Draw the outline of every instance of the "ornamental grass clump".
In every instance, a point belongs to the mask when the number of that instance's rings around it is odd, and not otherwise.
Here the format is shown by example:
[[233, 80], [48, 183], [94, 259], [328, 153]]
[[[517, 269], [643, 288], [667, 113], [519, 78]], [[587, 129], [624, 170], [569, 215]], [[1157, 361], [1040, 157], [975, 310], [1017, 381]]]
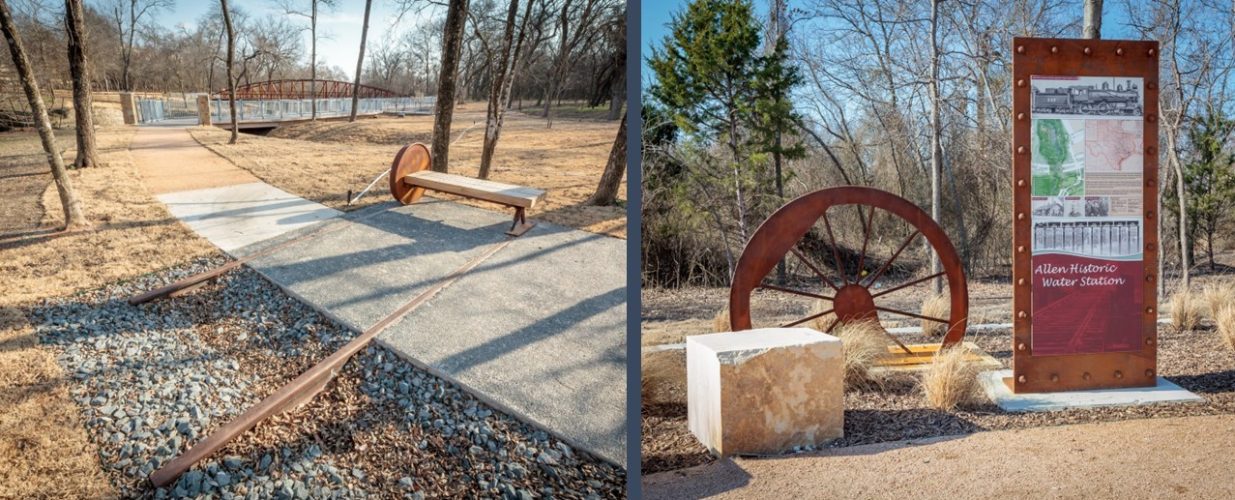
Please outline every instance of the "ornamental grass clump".
[[962, 346], [956, 346], [939, 352], [922, 376], [921, 388], [928, 405], [933, 408], [949, 412], [959, 406], [971, 403], [977, 398], [978, 386], [977, 376], [979, 371], [978, 365], [969, 361], [972, 351]]
[[1216, 322], [1220, 313], [1224, 307], [1235, 304], [1235, 284], [1229, 283], [1210, 283], [1203, 288], [1201, 292], [1201, 302], [1208, 317]]
[[733, 331], [732, 330], [728, 308], [726, 307], [717, 312], [713, 319], [713, 332], [716, 333]]
[[[924, 316], [943, 319], [949, 319], [950, 311], [950, 296], [943, 294], [935, 294], [923, 301], [921, 308], [921, 314]], [[942, 336], [947, 332], [948, 324], [929, 320], [921, 320], [921, 326], [923, 334], [932, 337], [938, 337]]]
[[1216, 330], [1231, 348], [1235, 350], [1235, 304], [1228, 303], [1224, 307], [1220, 308], [1214, 319]]
[[1170, 299], [1169, 304], [1171, 312], [1171, 320], [1176, 329], [1181, 332], [1194, 330], [1199, 325], [1202, 314], [1201, 304], [1188, 289], [1177, 291]]
[[888, 355], [888, 342], [881, 326], [875, 321], [858, 321], [839, 324], [831, 333], [841, 340], [846, 389], [858, 389], [880, 385], [881, 379], [871, 373], [880, 359]]

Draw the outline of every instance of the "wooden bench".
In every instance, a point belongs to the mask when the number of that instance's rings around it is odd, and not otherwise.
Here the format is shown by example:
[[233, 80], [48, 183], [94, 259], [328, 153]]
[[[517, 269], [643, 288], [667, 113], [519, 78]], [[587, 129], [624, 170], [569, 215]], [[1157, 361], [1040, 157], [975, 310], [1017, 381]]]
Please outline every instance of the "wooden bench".
[[418, 201], [426, 189], [491, 202], [514, 208], [515, 212], [511, 228], [506, 233], [512, 236], [520, 236], [536, 225], [527, 221], [525, 212], [544, 200], [547, 193], [543, 190], [428, 170], [432, 159], [428, 147], [420, 143], [414, 143], [403, 147], [393, 161], [390, 174], [390, 190], [395, 199], [405, 205]]

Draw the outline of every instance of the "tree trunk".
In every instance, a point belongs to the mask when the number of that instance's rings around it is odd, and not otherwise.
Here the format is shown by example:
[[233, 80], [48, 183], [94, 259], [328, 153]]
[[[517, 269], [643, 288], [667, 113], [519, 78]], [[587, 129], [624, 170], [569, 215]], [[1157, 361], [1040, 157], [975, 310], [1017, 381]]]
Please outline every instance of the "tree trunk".
[[349, 122], [354, 122], [357, 116], [359, 95], [364, 56], [372, 2], [372, 0], [366, 0], [365, 9], [359, 53], [354, 81], [351, 112]]
[[[503, 38], [503, 43], [496, 73], [491, 86], [486, 121], [485, 135], [478, 177], [485, 179], [489, 177], [493, 155], [500, 132], [504, 110], [502, 99], [504, 93], [508, 95], [509, 91], [508, 81], [513, 79], [513, 65], [517, 57], [512, 57], [512, 48], [514, 36], [516, 15], [518, 11], [518, 0], [511, 0], [509, 6]], [[529, 8], [533, 0], [529, 0]]]
[[65, 0], [66, 16], [66, 27], [68, 58], [73, 84], [73, 96], [76, 127], [77, 155], [74, 162], [76, 168], [97, 167], [98, 163], [92, 113], [92, 99], [88, 58], [85, 52], [86, 30], [83, 19], [82, 0]]
[[584, 205], [605, 206], [614, 204], [626, 166], [626, 151], [627, 135], [626, 116], [623, 115], [616, 138], [613, 144], [609, 158], [596, 190], [584, 203]]
[[318, 0], [311, 0], [311, 80], [310, 84], [311, 100], [311, 121], [315, 121], [317, 117], [316, 68], [317, 70], [316, 59], [316, 45], [317, 39], [316, 34], [317, 16]]
[[236, 144], [238, 140], [238, 119], [236, 111], [235, 80], [233, 75], [234, 69], [235, 39], [234, 27], [231, 21], [227, 0], [220, 0], [221, 4], [223, 17], [227, 34], [227, 42], [226, 69], [228, 88], [231, 131], [229, 144]]
[[435, 118], [432, 149], [432, 170], [440, 172], [448, 172], [448, 152], [456, 89], [457, 72], [468, 9], [468, 0], [450, 0], [444, 29], [442, 55], [439, 71], [439, 79], [435, 107]]
[[56, 145], [54, 134], [33, 72], [20, 37], [16, 31], [13, 18], [6, 1], [0, 0], [0, 28], [8, 44], [15, 68], [24, 90], [53, 176], [61, 202], [65, 220], [65, 230], [87, 227], [91, 225], [84, 215], [82, 204], [75, 192], [65, 167], [62, 155]]
[[1178, 220], [1180, 252], [1180, 268], [1182, 286], [1186, 289], [1190, 284], [1190, 275], [1189, 242], [1187, 226], [1186, 195], [1185, 181], [1180, 161], [1175, 138], [1173, 133], [1167, 133], [1167, 138], [1169, 150], [1168, 157], [1176, 176], [1176, 190], [1179, 214]]
[[[931, 70], [930, 89], [931, 111], [931, 194], [932, 198], [931, 209], [932, 219], [942, 226], [941, 215], [941, 163], [942, 159], [939, 79], [940, 53], [938, 42], [938, 35], [939, 3], [943, 0], [932, 0], [931, 13]], [[939, 273], [942, 267], [938, 254], [932, 248], [930, 254], [932, 275]], [[937, 277], [933, 280], [935, 292], [940, 294], [943, 290], [943, 282], [941, 277]]]
[[1083, 29], [1082, 38], [1091, 39], [1101, 39], [1102, 10], [1103, 0], [1084, 0]]

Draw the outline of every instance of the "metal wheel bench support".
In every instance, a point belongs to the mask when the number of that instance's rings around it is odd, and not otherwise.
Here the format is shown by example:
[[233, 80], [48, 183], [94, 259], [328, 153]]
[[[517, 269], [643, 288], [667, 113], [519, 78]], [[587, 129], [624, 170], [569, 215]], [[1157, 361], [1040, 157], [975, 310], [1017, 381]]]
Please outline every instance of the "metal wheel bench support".
[[536, 225], [527, 221], [526, 211], [545, 199], [546, 194], [543, 190], [428, 170], [431, 162], [431, 155], [428, 147], [420, 143], [413, 143], [402, 147], [392, 162], [389, 178], [391, 195], [404, 206], [419, 200], [427, 189], [492, 202], [515, 209], [512, 225], [506, 234], [519, 237]]
[[[929, 362], [935, 352], [961, 342], [967, 327], [968, 297], [966, 281], [960, 259], [943, 229], [924, 211], [906, 199], [878, 189], [854, 186], [847, 186], [819, 190], [803, 195], [787, 203], [770, 216], [753, 234], [746, 245], [736, 267], [730, 291], [729, 306], [731, 328], [735, 331], [752, 329], [751, 296], [756, 288], [825, 300], [831, 303], [831, 309], [782, 325], [789, 328], [832, 313], [837, 317], [825, 330], [829, 334], [840, 324], [850, 321], [878, 320], [878, 312], [942, 323], [948, 326], [940, 346], [924, 345], [906, 346], [885, 330], [900, 349], [892, 348], [887, 363], [902, 365]], [[940, 257], [944, 271], [873, 292], [876, 282], [920, 234]], [[930, 286], [931, 279], [945, 276], [950, 298], [949, 318], [937, 318], [879, 305], [881, 297], [914, 286]], [[828, 216], [829, 211], [847, 205], [855, 205], [862, 220], [863, 244], [857, 260], [857, 276], [848, 276]], [[892, 256], [869, 275], [864, 273], [866, 266], [875, 267], [867, 253], [876, 212], [886, 212], [885, 217], [901, 219], [914, 229]], [[800, 259], [818, 278], [818, 285], [810, 290], [802, 290], [764, 283], [779, 261], [791, 256]], [[812, 228], [821, 221], [824, 223], [836, 269], [831, 277], [814, 263], [801, 244]]]

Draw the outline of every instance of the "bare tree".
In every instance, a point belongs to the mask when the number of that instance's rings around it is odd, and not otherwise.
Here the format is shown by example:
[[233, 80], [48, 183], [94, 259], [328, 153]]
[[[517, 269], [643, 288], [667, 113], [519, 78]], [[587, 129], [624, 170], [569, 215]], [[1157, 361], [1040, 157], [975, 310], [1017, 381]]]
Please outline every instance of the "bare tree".
[[133, 90], [133, 85], [131, 73], [136, 35], [139, 28], [147, 17], [154, 14], [157, 10], [174, 7], [176, 0], [113, 0], [111, 7], [111, 18], [120, 36], [120, 53], [122, 69], [121, 84], [125, 90]]
[[73, 165], [78, 168], [98, 166], [92, 111], [91, 77], [86, 50], [87, 34], [83, 18], [82, 0], [65, 0], [65, 21], [68, 57], [72, 79], [77, 148], [77, 154]]
[[[932, 218], [937, 224], [941, 222], [942, 197], [940, 184], [942, 173], [942, 168], [941, 164], [943, 156], [941, 138], [942, 134], [940, 92], [940, 49], [938, 37], [939, 25], [939, 5], [943, 0], [932, 0], [930, 18], [930, 65], [931, 77], [929, 82], [931, 109], [931, 146], [930, 150], [931, 176], [931, 210]], [[927, 242], [931, 257], [931, 275], [940, 274], [942, 267], [939, 256]], [[937, 276], [933, 281], [935, 292], [940, 294], [943, 290], [943, 282], [941, 276]]]
[[558, 16], [558, 49], [554, 58], [545, 93], [543, 115], [546, 119], [548, 128], [552, 126], [552, 106], [560, 96], [565, 77], [569, 69], [573, 54], [587, 48], [600, 34], [600, 30], [594, 29], [593, 24], [602, 11], [601, 0], [562, 0]]
[[626, 115], [623, 114], [617, 135], [614, 142], [604, 171], [598, 185], [597, 189], [584, 203], [585, 205], [606, 206], [614, 204], [616, 200], [616, 196], [626, 167], [627, 136]]
[[56, 144], [55, 138], [33, 69], [25, 52], [20, 35], [16, 31], [13, 17], [6, 0], [0, 0], [0, 29], [3, 33], [9, 47], [13, 62], [29, 104], [57, 188], [65, 218], [65, 229], [70, 230], [91, 226], [85, 216], [81, 201], [76, 195], [64, 164], [63, 158]]
[[236, 40], [235, 33], [227, 0], [220, 0], [222, 14], [227, 36], [226, 68], [228, 85], [228, 94], [231, 130], [229, 144], [235, 144], [238, 140], [238, 122], [236, 110], [236, 80], [234, 76], [235, 41]]
[[1103, 0], [1084, 0], [1083, 31], [1082, 37], [1088, 39], [1101, 39], [1102, 9]]
[[451, 125], [454, 109], [457, 73], [460, 55], [463, 44], [462, 38], [466, 24], [469, 0], [450, 0], [443, 33], [442, 53], [435, 106], [435, 116], [432, 149], [432, 170], [440, 172], [448, 172], [448, 153]]
[[366, 0], [362, 31], [359, 52], [354, 80], [351, 111], [349, 119], [349, 122], [354, 122], [357, 116], [360, 84], [365, 54], [365, 47], [369, 25], [372, 0]]
[[526, 24], [530, 18], [534, 0], [528, 0], [523, 18], [523, 23], [520, 27], [517, 42], [514, 38], [516, 16], [518, 11], [518, 0], [511, 0], [506, 20], [502, 47], [496, 75], [492, 82], [486, 119], [486, 126], [479, 173], [479, 178], [488, 179], [494, 152], [499, 138], [505, 112], [510, 100], [510, 94], [514, 79], [513, 73], [518, 61], [518, 55], [526, 33]]
[[317, 64], [316, 51], [318, 36], [317, 28], [318, 20], [319, 4], [323, 4], [329, 7], [334, 6], [336, 0], [309, 0], [310, 8], [308, 12], [294, 8], [294, 0], [279, 0], [279, 4], [287, 15], [295, 15], [309, 19], [310, 41], [310, 74], [311, 110], [311, 120], [317, 120]]

